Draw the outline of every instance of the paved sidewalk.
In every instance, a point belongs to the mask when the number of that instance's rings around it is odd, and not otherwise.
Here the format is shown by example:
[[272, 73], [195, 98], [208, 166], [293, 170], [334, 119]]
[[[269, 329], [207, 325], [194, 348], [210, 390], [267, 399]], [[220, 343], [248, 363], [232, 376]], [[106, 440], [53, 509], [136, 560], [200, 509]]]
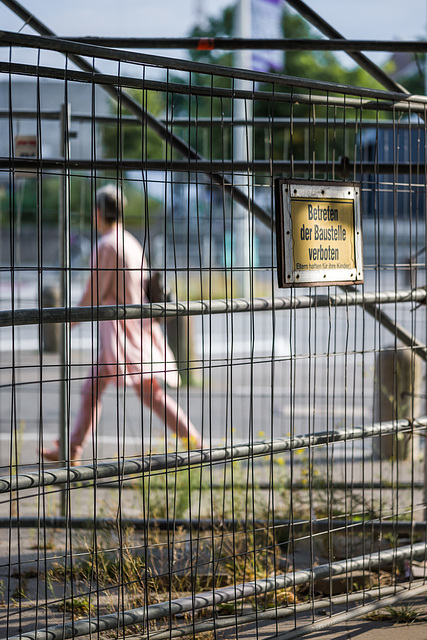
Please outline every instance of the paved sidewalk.
[[[61, 561], [69, 543], [66, 533], [58, 529], [47, 530], [44, 538], [42, 531], [26, 529], [20, 531], [18, 551], [16, 530], [12, 530], [12, 541], [11, 545], [7, 534], [0, 536], [0, 638], [14, 637], [34, 630], [36, 618], [38, 629], [71, 621], [70, 613], [61, 610], [65, 589], [70, 597], [69, 588], [60, 580], [49, 581], [42, 578], [48, 568]], [[356, 617], [347, 621], [337, 620], [336, 624], [330, 626], [329, 609], [327, 604], [313, 613], [299, 614], [297, 621], [298, 629], [313, 624], [327, 624], [326, 628], [310, 632], [307, 637], [314, 640], [427, 640], [427, 583], [424, 592], [416, 591], [406, 599], [392, 605], [391, 609], [378, 609], [371, 613], [360, 611]], [[238, 637], [245, 640], [259, 639], [264, 640], [292, 633], [295, 627], [294, 616], [273, 621], [259, 621], [258, 625], [251, 623], [238, 628]], [[121, 609], [119, 594], [108, 596], [101, 590], [98, 596], [99, 615]], [[73, 547], [76, 558], [83, 548], [86, 533], [79, 529], [73, 538]], [[234, 626], [227, 629], [218, 629], [216, 633], [218, 640], [236, 639], [236, 630]], [[333, 615], [345, 614], [345, 605], [333, 607]], [[158, 594], [161, 601], [168, 601], [167, 591]], [[175, 543], [175, 556], [179, 555], [179, 539]], [[414, 620], [404, 621], [410, 614], [414, 614]], [[134, 543], [141, 545], [141, 533]], [[179, 617], [176, 624], [184, 624], [185, 620]], [[96, 601], [96, 586], [92, 596]], [[96, 620], [97, 607], [92, 613]], [[249, 605], [246, 613], [253, 613]], [[178, 594], [173, 594], [172, 599], [176, 598]], [[88, 614], [81, 614], [82, 619]], [[349, 608], [356, 604], [350, 603]], [[373, 603], [373, 599], [366, 602]]]
[[[54, 562], [64, 557], [64, 547], [71, 542], [60, 530], [21, 530], [19, 537], [19, 557], [17, 531], [13, 529], [0, 529], [0, 639], [34, 629], [35, 611], [37, 607], [38, 626], [43, 628], [45, 614], [49, 625], [69, 621], [71, 616], [45, 604], [63, 600], [64, 586], [58, 582], [45, 588], [40, 576], [45, 571], [44, 559]], [[379, 615], [364, 615], [312, 633], [307, 638], [327, 640], [427, 640], [427, 587], [425, 594], [415, 596], [393, 606], [397, 613], [406, 607], [418, 613], [414, 622], [408, 623], [378, 619]], [[22, 426], [22, 436], [20, 444], [21, 465], [20, 472], [37, 471], [38, 405], [37, 367], [20, 371], [22, 379], [30, 383], [19, 388], [18, 417], [17, 424]], [[423, 464], [419, 458], [406, 462], [384, 462], [379, 465], [365, 451], [366, 457], [356, 456], [351, 467], [351, 483], [368, 478], [368, 494], [370, 482], [379, 481], [414, 480], [421, 484], [423, 479]], [[114, 388], [107, 393], [100, 437], [99, 458], [113, 459], [117, 453], [117, 438], [115, 424], [117, 398]], [[21, 516], [29, 515], [37, 517], [39, 510], [46, 509], [46, 515], [58, 515], [58, 494], [53, 491], [42, 495], [35, 490], [20, 495], [13, 505]], [[0, 394], [0, 416], [4, 426], [0, 433], [0, 462], [3, 466], [2, 476], [9, 474], [10, 438], [10, 409], [7, 398], [11, 399], [7, 370], [0, 374], [3, 384], [3, 395]], [[57, 430], [57, 413], [58, 396], [56, 384], [58, 373], [56, 359], [52, 357], [44, 375], [52, 377], [43, 401], [44, 423], [53, 439]], [[127, 416], [126, 455], [138, 455], [141, 439], [138, 401], [133, 395], [126, 398]], [[247, 639], [258, 638], [265, 640], [294, 629], [294, 621], [292, 617], [274, 624], [244, 625], [238, 632], [238, 637]], [[136, 492], [123, 492], [121, 506], [126, 517], [141, 517], [141, 496]], [[415, 504], [415, 519], [423, 518], [423, 491], [418, 487], [414, 492], [399, 489], [399, 500], [405, 505]], [[92, 505], [84, 491], [72, 491], [72, 516], [93, 515]], [[196, 388], [182, 394], [182, 405], [191, 404], [197, 416], [202, 415], [201, 390]], [[112, 516], [118, 498], [110, 499], [104, 494], [98, 493], [98, 515]], [[334, 461], [334, 480], [348, 482], [346, 459], [337, 455]], [[329, 611], [320, 610], [312, 618], [308, 615], [298, 620], [298, 626], [328, 619]], [[236, 638], [236, 630], [232, 629], [217, 631], [218, 640]], [[315, 449], [313, 454], [320, 477], [324, 471], [319, 449]], [[4, 498], [0, 504], [0, 516], [10, 517], [10, 504]], [[222, 407], [225, 397], [221, 389], [214, 396], [214, 410], [220, 413], [215, 403]], [[80, 381], [76, 381], [71, 399], [73, 411], [78, 398]], [[20, 578], [25, 577], [25, 597], [19, 595]], [[301, 460], [294, 463], [294, 475], [298, 474], [305, 463]], [[238, 412], [247, 401], [242, 396], [237, 407]], [[74, 551], [78, 551], [77, 534], [72, 542]], [[83, 361], [80, 374], [85, 375], [86, 367]], [[382, 488], [383, 495], [391, 502], [390, 495]], [[239, 419], [243, 425], [247, 421], [240, 415]], [[259, 401], [259, 413], [265, 410]], [[155, 433], [162, 434], [161, 425]], [[196, 423], [201, 424], [201, 417], [197, 417]], [[212, 421], [216, 429], [219, 421]], [[8, 590], [14, 601], [12, 605]]]

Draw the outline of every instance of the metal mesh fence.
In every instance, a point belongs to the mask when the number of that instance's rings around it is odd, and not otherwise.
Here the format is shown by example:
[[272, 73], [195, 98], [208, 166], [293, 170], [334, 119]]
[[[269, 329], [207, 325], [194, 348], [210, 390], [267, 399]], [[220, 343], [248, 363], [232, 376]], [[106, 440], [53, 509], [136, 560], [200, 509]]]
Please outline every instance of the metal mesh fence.
[[[205, 633], [222, 638], [240, 634], [294, 637], [418, 592], [425, 584], [424, 470], [426, 322], [425, 310], [426, 100], [392, 93], [216, 67], [10, 33], [2, 39], [10, 47], [0, 63], [0, 421], [1, 459], [0, 626], [2, 637], [48, 638], [150, 636], [158, 639]], [[277, 285], [274, 179], [280, 176], [317, 183], [360, 183], [363, 237], [364, 285], [279, 289]]]

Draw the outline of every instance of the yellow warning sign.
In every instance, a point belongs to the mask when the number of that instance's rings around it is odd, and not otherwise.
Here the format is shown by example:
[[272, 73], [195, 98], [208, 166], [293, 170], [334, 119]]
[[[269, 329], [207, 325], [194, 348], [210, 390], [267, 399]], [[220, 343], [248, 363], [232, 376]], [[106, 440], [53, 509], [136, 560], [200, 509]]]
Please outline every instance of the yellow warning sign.
[[355, 247], [354, 212], [352, 200], [330, 199], [317, 199], [291, 198], [292, 240], [293, 269], [297, 271], [354, 269], [356, 264]]

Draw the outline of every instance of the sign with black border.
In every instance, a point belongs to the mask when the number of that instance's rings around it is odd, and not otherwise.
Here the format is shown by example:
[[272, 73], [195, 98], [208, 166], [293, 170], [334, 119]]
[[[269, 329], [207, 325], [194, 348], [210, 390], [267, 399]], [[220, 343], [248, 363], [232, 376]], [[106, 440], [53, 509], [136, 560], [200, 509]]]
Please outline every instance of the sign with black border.
[[359, 284], [363, 282], [363, 267], [360, 201], [360, 183], [307, 181], [277, 178], [275, 182], [277, 254], [279, 287], [323, 286], [335, 284]]

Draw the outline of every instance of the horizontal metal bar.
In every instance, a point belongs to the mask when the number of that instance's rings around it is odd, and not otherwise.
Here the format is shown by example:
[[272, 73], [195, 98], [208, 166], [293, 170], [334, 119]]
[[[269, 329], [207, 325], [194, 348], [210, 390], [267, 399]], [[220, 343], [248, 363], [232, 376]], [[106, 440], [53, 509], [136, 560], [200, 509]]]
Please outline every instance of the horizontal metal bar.
[[63, 40], [112, 48], [141, 49], [174, 49], [231, 51], [238, 50], [271, 50], [294, 51], [357, 51], [396, 52], [423, 53], [427, 51], [427, 41], [403, 41], [354, 39], [350, 40], [336, 39], [302, 38], [246, 38], [224, 37], [202, 37], [160, 38], [122, 37], [78, 36], [70, 37], [57, 36], [58, 40]]
[[[288, 617], [298, 616], [302, 613], [328, 608], [332, 606], [346, 605], [350, 602], [365, 601], [366, 599], [381, 598], [376, 602], [366, 606], [381, 608], [405, 598], [413, 597], [419, 593], [424, 592], [427, 588], [425, 581], [420, 580], [411, 582], [409, 590], [406, 585], [395, 585], [378, 589], [362, 590], [340, 596], [334, 596], [328, 599], [313, 600], [309, 602], [296, 604], [286, 607], [273, 607], [264, 611], [258, 610], [256, 612], [230, 616], [221, 616], [211, 620], [205, 620], [201, 622], [173, 627], [167, 630], [139, 636], [137, 640], [166, 640], [183, 637], [190, 635], [194, 637], [197, 634], [232, 627], [245, 625], [254, 622], [269, 620], [274, 621]], [[363, 612], [360, 607], [348, 610], [349, 613], [354, 611], [357, 616], [361, 616]], [[336, 618], [333, 616], [322, 622], [335, 622]]]
[[[396, 101], [408, 100], [408, 95], [402, 92], [363, 88], [347, 85], [269, 73], [250, 71], [243, 69], [234, 68], [176, 59], [101, 47], [42, 36], [0, 31], [0, 46], [19, 46], [43, 49], [95, 58], [127, 62], [163, 68], [231, 78], [248, 80], [265, 85], [269, 83], [278, 86], [298, 87], [328, 92], [349, 94], [367, 98]], [[409, 100], [426, 104], [427, 98], [423, 96], [411, 96]], [[125, 81], [125, 77], [120, 79]]]
[[349, 292], [328, 295], [317, 294], [310, 296], [262, 298], [246, 299], [242, 298], [146, 304], [140, 305], [109, 305], [94, 307], [59, 307], [6, 310], [0, 311], [0, 327], [21, 326], [44, 324], [54, 324], [66, 322], [93, 322], [109, 320], [156, 318], [209, 315], [229, 313], [238, 313], [321, 308], [363, 306], [368, 304], [425, 303], [427, 294], [425, 287], [412, 290], [404, 290], [373, 293]]
[[309, 583], [313, 583], [317, 580], [350, 573], [359, 570], [370, 570], [408, 558], [425, 558], [427, 550], [426, 542], [396, 548], [335, 562], [284, 574], [277, 574], [270, 578], [257, 580], [183, 597], [152, 605], [91, 618], [75, 620], [72, 622], [24, 633], [8, 640], [62, 640], [66, 638], [83, 636], [109, 630], [122, 628], [136, 624], [145, 624], [149, 621], [171, 616], [181, 615], [186, 612], [196, 611], [224, 603]]
[[[350, 119], [318, 117], [313, 118], [309, 117], [292, 117], [294, 118], [272, 116], [271, 118], [261, 117], [254, 117], [249, 120], [242, 120], [237, 118], [225, 117], [200, 117], [190, 123], [195, 126], [206, 127], [215, 126], [215, 127], [240, 126], [251, 127], [251, 126], [283, 128], [285, 126], [293, 127], [297, 126], [335, 128], [345, 128], [354, 130], [355, 122]], [[378, 120], [373, 118], [369, 119], [364, 113], [364, 120], [358, 119], [357, 122], [358, 131], [365, 129], [374, 130], [392, 129], [396, 131], [418, 130], [423, 131], [425, 127], [424, 122], [415, 120], [409, 121]], [[171, 118], [168, 122], [162, 121], [164, 124], [182, 126], [188, 127], [189, 123], [188, 117], [180, 117], [176, 116]], [[90, 120], [90, 115], [85, 117]], [[114, 121], [117, 122], [117, 116]]]
[[339, 295], [325, 296], [319, 295], [296, 298], [256, 298], [252, 300], [243, 299], [203, 301], [198, 302], [116, 306], [28, 309], [0, 311], [0, 326], [17, 326], [43, 323], [82, 322], [123, 319], [158, 318], [197, 315], [263, 311], [317, 307], [348, 306], [360, 305], [405, 345], [409, 347], [423, 360], [427, 360], [427, 348], [404, 328], [392, 320], [376, 305], [399, 302], [409, 302], [426, 303], [426, 288], [403, 292], [386, 292], [378, 294], [360, 294], [355, 289]]
[[[398, 111], [424, 114], [427, 109], [427, 98], [412, 95], [408, 97], [404, 94], [398, 94], [394, 96], [394, 100], [383, 96], [376, 99], [362, 94], [357, 99], [348, 95], [359, 95], [360, 91], [346, 92], [342, 84], [329, 89], [332, 93], [318, 95], [310, 92], [310, 86], [304, 86], [297, 82], [288, 86], [308, 89], [308, 94], [297, 93], [293, 91], [285, 92], [272, 92], [264, 91], [231, 89], [183, 83], [164, 82], [145, 79], [140, 77], [134, 78], [127, 76], [113, 76], [97, 72], [75, 71], [68, 69], [58, 69], [14, 63], [2, 62], [0, 66], [0, 73], [57, 79], [98, 85], [109, 91], [114, 89], [118, 83], [121, 88], [162, 91], [166, 93], [205, 97], [211, 99], [215, 97], [232, 100], [243, 99], [254, 101], [259, 100], [278, 103], [286, 103], [325, 106], [330, 108], [335, 107], [346, 109], [359, 109], [377, 111]], [[338, 93], [346, 94], [341, 97], [336, 95]]]
[[378, 609], [392, 606], [400, 603], [407, 599], [412, 598], [424, 593], [427, 589], [427, 584], [423, 581], [419, 581], [416, 585], [412, 584], [410, 588], [385, 598], [381, 598], [376, 602], [365, 604], [360, 607], [349, 609], [343, 612], [335, 614], [331, 617], [307, 624], [292, 631], [273, 636], [275, 640], [291, 640], [323, 630], [340, 623], [347, 623], [350, 619], [361, 618]]
[[[350, 479], [348, 483], [342, 482], [328, 482], [327, 484], [323, 481], [316, 478], [311, 481], [310, 489], [314, 491], [322, 491], [327, 490], [331, 491], [350, 490], [363, 490], [367, 486], [366, 482], [354, 481]], [[369, 481], [369, 489], [381, 491], [412, 491], [413, 489], [420, 490], [425, 488], [425, 484], [422, 482], [399, 481], [391, 482], [384, 480], [381, 482], [375, 482]], [[232, 484], [228, 483], [213, 483], [209, 485], [212, 490], [219, 490], [244, 489], [266, 491], [277, 489], [278, 487], [275, 481], [269, 482], [260, 482], [253, 484], [251, 482], [243, 483], [237, 481]], [[136, 476], [133, 478], [128, 478], [121, 482], [113, 481], [102, 482], [97, 485], [98, 489], [119, 489], [140, 490], [141, 485], [137, 480], [142, 476]], [[280, 479], [280, 489], [291, 489], [295, 491], [307, 489], [307, 482], [293, 481], [293, 483]], [[94, 483], [85, 483], [82, 487], [92, 487]]]
[[[319, 160], [314, 159], [301, 161], [295, 160], [268, 160], [239, 161], [227, 159], [197, 160], [144, 159], [73, 159], [51, 158], [47, 159], [35, 158], [0, 157], [0, 171], [23, 171], [27, 174], [33, 172], [35, 176], [39, 172], [72, 170], [88, 171], [92, 170], [107, 171], [112, 169], [122, 171], [140, 170], [185, 172], [209, 174], [209, 172], [228, 174], [245, 174], [249, 171], [270, 176], [283, 173], [288, 173], [292, 168], [296, 172], [311, 172], [316, 171], [317, 175], [333, 173], [337, 176], [360, 175], [411, 175], [416, 176], [420, 172], [423, 179], [425, 170], [424, 162], [402, 163], [368, 162], [360, 161], [356, 163], [350, 162], [338, 162]], [[421, 184], [425, 189], [425, 181]]]
[[[308, 529], [313, 533], [325, 533], [343, 531], [355, 533], [363, 533], [360, 529], [370, 532], [381, 532], [385, 533], [395, 531], [405, 535], [416, 534], [427, 534], [427, 521], [397, 520], [356, 520], [324, 519], [308, 521], [304, 520], [274, 519], [267, 520], [257, 519], [192, 518], [192, 520], [180, 518], [173, 519], [151, 518], [146, 520], [138, 518], [123, 518], [119, 521], [115, 518], [66, 517], [56, 516], [46, 517], [24, 516], [18, 518], [0, 517], [0, 529], [9, 528], [30, 529], [51, 529], [90, 530], [94, 529], [103, 530], [113, 530], [131, 528], [136, 531], [148, 531], [153, 529], [163, 531], [184, 530], [209, 531], [213, 530], [222, 531], [268, 530], [272, 532], [285, 528], [289, 529], [293, 535]], [[371, 488], [368, 481], [364, 488]], [[353, 488], [348, 484], [347, 489]]]
[[[158, 119], [166, 127], [181, 126], [187, 129], [190, 123], [192, 127], [208, 128], [215, 127], [223, 128], [241, 126], [248, 128], [256, 127], [273, 128], [293, 127], [300, 126], [322, 128], [341, 128], [354, 129], [355, 121], [336, 118], [331, 119], [315, 117], [315, 124], [312, 118], [288, 117], [254, 117], [248, 120], [228, 117], [202, 117], [189, 121], [188, 117], [172, 116], [169, 120]], [[378, 120], [366, 118], [357, 122], [358, 130], [365, 128], [371, 130], [393, 129], [397, 131], [418, 130], [424, 131], [424, 124], [414, 121], [396, 122], [392, 120]], [[139, 119], [131, 115], [106, 115], [98, 114], [94, 116], [86, 114], [71, 113], [71, 121], [80, 122], [117, 124], [118, 120], [122, 124], [133, 126], [142, 124]], [[59, 120], [60, 112], [56, 111], [15, 110], [0, 109], [0, 118], [33, 119]]]
[[345, 95], [339, 98], [334, 94], [346, 92], [341, 90], [341, 85], [336, 86], [333, 94], [319, 95], [311, 93], [303, 94], [292, 91], [288, 93], [281, 92], [251, 91], [213, 87], [209, 87], [185, 84], [169, 83], [125, 76], [119, 78], [104, 74], [49, 68], [11, 63], [0, 63], [0, 72], [4, 73], [65, 80], [86, 83], [97, 84], [106, 88], [113, 88], [119, 81], [121, 88], [147, 89], [192, 96], [203, 96], [210, 99], [214, 97], [233, 100], [237, 99], [258, 100], [279, 103], [286, 103], [325, 106], [330, 108], [337, 107], [345, 109], [359, 109], [377, 111], [396, 111], [418, 113], [424, 115], [427, 108], [427, 97], [425, 102], [418, 96], [411, 96], [398, 101], [373, 99], [365, 97], [352, 98]]
[[287, 452], [310, 447], [369, 438], [391, 434], [406, 433], [414, 433], [427, 427], [427, 416], [411, 421], [407, 419], [373, 424], [362, 428], [350, 427], [289, 438], [283, 438], [271, 441], [266, 441], [208, 450], [192, 451], [162, 455], [152, 455], [136, 459], [120, 460], [93, 465], [59, 468], [49, 470], [41, 469], [39, 473], [29, 473], [0, 477], [0, 494], [37, 487], [58, 485], [117, 477], [123, 478], [133, 474], [147, 474], [168, 469], [175, 470], [192, 466], [233, 461], [250, 457], [269, 455]]

